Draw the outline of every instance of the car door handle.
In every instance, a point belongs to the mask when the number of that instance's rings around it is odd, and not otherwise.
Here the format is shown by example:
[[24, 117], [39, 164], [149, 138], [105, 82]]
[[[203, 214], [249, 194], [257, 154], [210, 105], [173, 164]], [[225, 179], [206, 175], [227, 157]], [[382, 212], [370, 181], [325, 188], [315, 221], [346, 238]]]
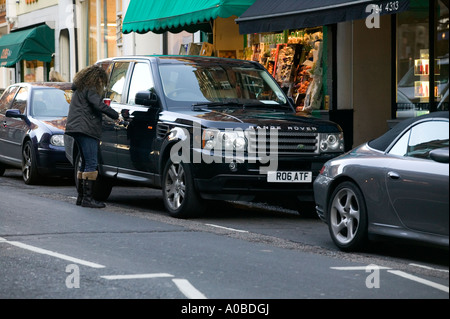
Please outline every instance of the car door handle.
[[387, 173], [387, 174], [390, 178], [395, 180], [400, 179], [400, 175], [398, 173], [390, 171], [390, 172]]

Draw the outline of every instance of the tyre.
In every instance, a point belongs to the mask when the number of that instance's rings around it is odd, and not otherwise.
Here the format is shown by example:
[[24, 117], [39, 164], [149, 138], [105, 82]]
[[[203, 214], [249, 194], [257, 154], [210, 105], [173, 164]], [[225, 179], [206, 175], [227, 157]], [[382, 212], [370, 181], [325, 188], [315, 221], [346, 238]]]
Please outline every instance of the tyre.
[[358, 187], [353, 183], [348, 181], [340, 184], [334, 191], [331, 196], [328, 208], [327, 222], [332, 239], [339, 249], [346, 251], [355, 251], [363, 249], [367, 242], [367, 231], [368, 225], [365, 201], [362, 193]]
[[162, 188], [164, 205], [169, 214], [173, 217], [178, 218], [187, 218], [199, 216], [203, 213], [206, 205], [201, 200], [194, 186], [191, 170], [189, 165], [181, 162], [179, 163], [174, 163], [169, 159], [165, 166], [163, 173]]
[[22, 176], [25, 184], [32, 185], [39, 183], [39, 176], [37, 166], [37, 161], [35, 151], [33, 145], [31, 141], [27, 141], [24, 146], [22, 150]]
[[[95, 200], [100, 201], [106, 201], [112, 192], [113, 184], [108, 178], [104, 177], [99, 174], [93, 188], [93, 196]], [[78, 189], [78, 183], [77, 172], [78, 172], [81, 165], [82, 159], [80, 154], [79, 153], [76, 157], [74, 174], [75, 184], [76, 189]]]

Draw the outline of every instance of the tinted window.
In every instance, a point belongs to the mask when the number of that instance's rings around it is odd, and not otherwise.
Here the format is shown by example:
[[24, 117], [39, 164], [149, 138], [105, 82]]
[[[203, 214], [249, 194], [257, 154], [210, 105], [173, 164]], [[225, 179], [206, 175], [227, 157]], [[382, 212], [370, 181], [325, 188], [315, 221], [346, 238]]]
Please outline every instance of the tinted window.
[[133, 71], [131, 80], [130, 87], [128, 94], [128, 99], [127, 104], [136, 104], [134, 103], [136, 93], [140, 91], [148, 91], [154, 87], [153, 79], [152, 79], [149, 65], [145, 63], [136, 63]]
[[5, 114], [7, 109], [8, 109], [11, 104], [11, 102], [13, 99], [18, 89], [18, 86], [12, 86], [8, 88], [7, 89], [4, 93], [3, 92], [2, 98], [0, 101], [0, 112], [1, 114]]
[[115, 62], [114, 65], [107, 90], [106, 97], [107, 98], [111, 99], [112, 102], [120, 103], [122, 98], [126, 78], [126, 74], [129, 66], [129, 62]]
[[15, 98], [12, 106], [11, 109], [16, 109], [20, 110], [20, 114], [24, 114], [26, 107], [28, 95], [28, 88], [24, 87], [21, 87]]
[[404, 156], [423, 158], [429, 158], [429, 152], [434, 149], [449, 146], [449, 123], [445, 121], [432, 121], [421, 123], [413, 127], [405, 134], [402, 137], [389, 152], [390, 154]]

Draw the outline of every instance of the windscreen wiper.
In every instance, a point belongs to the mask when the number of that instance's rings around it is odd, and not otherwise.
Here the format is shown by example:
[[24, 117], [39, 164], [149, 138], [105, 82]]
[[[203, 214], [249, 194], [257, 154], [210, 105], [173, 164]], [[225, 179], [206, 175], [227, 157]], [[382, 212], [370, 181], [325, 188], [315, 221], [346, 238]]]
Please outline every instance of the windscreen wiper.
[[231, 106], [236, 107], [240, 107], [244, 109], [247, 107], [263, 107], [266, 109], [284, 109], [289, 108], [289, 106], [277, 104], [268, 104], [261, 102], [247, 102], [249, 103], [233, 102], [230, 101], [226, 102], [204, 102], [196, 103], [192, 105], [192, 110], [197, 111], [202, 111], [206, 109], [225, 107], [229, 107]]
[[200, 111], [204, 109], [205, 108], [224, 107], [234, 106], [238, 107], [242, 107], [245, 105], [242, 103], [236, 102], [232, 102], [228, 101], [230, 102], [203, 102], [192, 104], [192, 110], [196, 111]]

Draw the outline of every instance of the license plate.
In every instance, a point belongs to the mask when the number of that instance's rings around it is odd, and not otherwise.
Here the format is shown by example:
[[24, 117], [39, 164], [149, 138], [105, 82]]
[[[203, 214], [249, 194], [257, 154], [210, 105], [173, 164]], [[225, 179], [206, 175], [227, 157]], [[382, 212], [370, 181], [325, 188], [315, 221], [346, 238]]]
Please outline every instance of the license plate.
[[312, 182], [312, 172], [308, 171], [269, 171], [267, 174], [267, 181], [270, 182], [296, 183], [307, 183]]

